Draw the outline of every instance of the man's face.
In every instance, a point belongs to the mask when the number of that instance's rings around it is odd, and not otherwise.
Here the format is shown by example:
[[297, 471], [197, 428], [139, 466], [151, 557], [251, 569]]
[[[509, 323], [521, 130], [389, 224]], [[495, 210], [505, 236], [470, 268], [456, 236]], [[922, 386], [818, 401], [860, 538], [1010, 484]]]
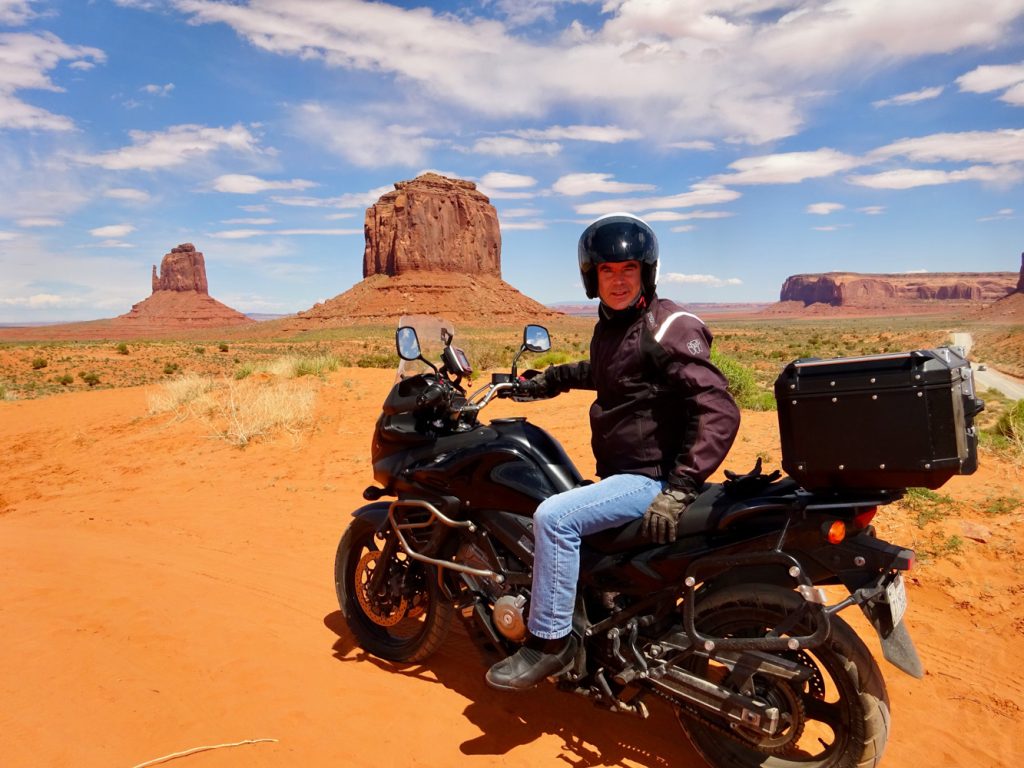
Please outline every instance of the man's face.
[[639, 261], [633, 260], [620, 262], [605, 262], [597, 265], [598, 287], [598, 293], [602, 301], [610, 308], [614, 310], [621, 310], [630, 306], [639, 295], [641, 288], [641, 269]]

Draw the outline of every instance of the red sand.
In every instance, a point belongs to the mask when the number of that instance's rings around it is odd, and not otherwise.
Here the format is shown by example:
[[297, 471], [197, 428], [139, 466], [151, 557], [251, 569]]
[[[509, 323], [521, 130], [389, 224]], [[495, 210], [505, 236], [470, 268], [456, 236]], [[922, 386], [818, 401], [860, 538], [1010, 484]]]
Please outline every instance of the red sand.
[[[647, 723], [606, 712], [548, 685], [521, 695], [498, 695], [483, 685], [485, 662], [458, 625], [443, 650], [422, 666], [397, 669], [356, 649], [335, 604], [332, 576], [334, 547], [369, 480], [368, 437], [391, 375], [381, 370], [343, 370], [320, 388], [316, 426], [296, 444], [287, 436], [238, 449], [209, 436], [201, 423], [147, 415], [146, 391], [140, 388], [75, 393], [32, 401], [0, 402], [0, 471], [0, 631], [2, 766], [129, 766], [193, 747], [264, 738], [279, 740], [205, 752], [172, 761], [180, 766], [627, 766], [697, 768], [702, 765], [665, 708], [655, 706]], [[1016, 765], [1024, 745], [1024, 687], [1019, 666], [1024, 655], [1021, 511], [995, 518], [979, 511], [988, 497], [1024, 495], [1019, 469], [986, 457], [978, 475], [952, 480], [942, 491], [967, 502], [970, 516], [993, 532], [987, 545], [968, 540], [963, 555], [920, 568], [910, 578], [907, 620], [929, 673], [919, 682], [882, 663], [892, 700], [893, 726], [883, 766], [991, 768]], [[488, 416], [524, 413], [552, 430], [585, 472], [592, 467], [585, 426], [587, 393], [572, 393], [552, 402], [530, 405], [501, 402], [489, 408]], [[760, 450], [779, 460], [774, 414], [748, 414], [728, 466], [745, 470]], [[889, 538], [911, 546], [919, 532], [909, 524], [890, 523]]]

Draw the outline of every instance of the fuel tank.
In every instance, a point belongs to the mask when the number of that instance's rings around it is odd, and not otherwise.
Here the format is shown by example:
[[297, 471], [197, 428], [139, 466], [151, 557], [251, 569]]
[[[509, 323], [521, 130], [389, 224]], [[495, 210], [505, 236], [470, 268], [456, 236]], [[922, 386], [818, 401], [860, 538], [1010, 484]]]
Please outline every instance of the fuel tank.
[[374, 435], [373, 460], [375, 481], [397, 493], [422, 487], [438, 495], [458, 498], [465, 509], [500, 509], [530, 516], [541, 501], [552, 495], [580, 485], [583, 479], [560, 444], [545, 431], [522, 418], [497, 419], [463, 432], [430, 435], [407, 414], [381, 418]]

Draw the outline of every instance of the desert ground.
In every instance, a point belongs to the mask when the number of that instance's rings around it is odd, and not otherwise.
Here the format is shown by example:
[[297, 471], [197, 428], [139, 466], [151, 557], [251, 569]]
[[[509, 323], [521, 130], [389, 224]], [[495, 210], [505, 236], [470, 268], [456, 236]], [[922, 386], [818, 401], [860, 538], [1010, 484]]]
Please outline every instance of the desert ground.
[[[486, 659], [457, 624], [444, 648], [421, 666], [395, 667], [357, 649], [335, 602], [332, 571], [336, 544], [370, 477], [370, 431], [393, 374], [381, 369], [344, 368], [306, 382], [315, 399], [311, 419], [300, 429], [270, 433], [239, 447], [219, 436], [215, 423], [198, 411], [150, 411], [164, 384], [86, 389], [46, 397], [0, 402], [0, 591], [0, 687], [4, 766], [134, 766], [202, 746], [235, 745], [179, 756], [170, 764], [201, 766], [622, 766], [699, 768], [702, 764], [665, 708], [655, 706], [648, 722], [609, 713], [547, 684], [521, 695], [498, 695], [483, 684]], [[910, 574], [908, 624], [928, 672], [916, 681], [882, 661], [894, 716], [884, 766], [991, 768], [1017, 765], [1024, 748], [1024, 608], [1023, 478], [1020, 463], [986, 452], [975, 476], [953, 478], [936, 496], [884, 509], [875, 520], [885, 538], [918, 549], [918, 564]], [[592, 470], [586, 425], [587, 392], [534, 404], [494, 403], [486, 416], [523, 414], [554, 432], [586, 475]], [[745, 471], [760, 454], [771, 469], [780, 459], [775, 413], [744, 412], [742, 432], [725, 466]], [[878, 644], [857, 615], [846, 612], [879, 658]], [[251, 386], [273, 386], [273, 374], [261, 374]]]

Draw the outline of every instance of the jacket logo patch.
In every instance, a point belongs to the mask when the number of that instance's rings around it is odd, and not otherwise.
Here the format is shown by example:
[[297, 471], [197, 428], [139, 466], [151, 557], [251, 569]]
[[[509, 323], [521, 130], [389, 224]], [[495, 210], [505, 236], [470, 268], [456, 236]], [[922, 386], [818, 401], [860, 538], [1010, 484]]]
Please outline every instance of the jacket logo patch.
[[694, 339], [687, 342], [687, 347], [691, 354], [698, 355], [702, 353], [704, 348], [702, 342], [698, 339]]

